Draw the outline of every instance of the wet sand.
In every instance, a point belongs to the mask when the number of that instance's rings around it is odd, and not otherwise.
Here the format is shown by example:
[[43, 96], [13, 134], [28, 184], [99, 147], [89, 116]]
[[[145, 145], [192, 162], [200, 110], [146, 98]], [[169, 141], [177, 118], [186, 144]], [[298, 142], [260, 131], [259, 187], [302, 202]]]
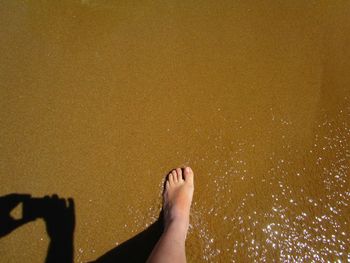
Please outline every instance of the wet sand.
[[[316, 261], [350, 261], [349, 183], [350, 145], [350, 4], [346, 1], [210, 1], [189, 3], [153, 1], [81, 1], [1, 1], [0, 6], [0, 176], [0, 195], [11, 193], [29, 193], [39, 197], [54, 193], [64, 197], [73, 197], [76, 203], [75, 262], [84, 262], [95, 259], [110, 249], [140, 232], [157, 218], [161, 203], [162, 179], [169, 170], [177, 166], [190, 165], [196, 173], [196, 188], [187, 247], [188, 261], [193, 262]], [[5, 262], [44, 262], [48, 242], [44, 224], [39, 220], [19, 229], [0, 240], [0, 252]]]

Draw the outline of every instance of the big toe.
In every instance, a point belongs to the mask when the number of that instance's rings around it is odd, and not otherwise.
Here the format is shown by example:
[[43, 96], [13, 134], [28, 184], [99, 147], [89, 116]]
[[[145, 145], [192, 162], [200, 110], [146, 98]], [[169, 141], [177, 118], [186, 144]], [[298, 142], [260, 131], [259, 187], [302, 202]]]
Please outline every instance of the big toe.
[[185, 182], [190, 184], [193, 185], [194, 179], [193, 181], [194, 175], [194, 174], [191, 168], [190, 167], [186, 167], [184, 170], [184, 176]]

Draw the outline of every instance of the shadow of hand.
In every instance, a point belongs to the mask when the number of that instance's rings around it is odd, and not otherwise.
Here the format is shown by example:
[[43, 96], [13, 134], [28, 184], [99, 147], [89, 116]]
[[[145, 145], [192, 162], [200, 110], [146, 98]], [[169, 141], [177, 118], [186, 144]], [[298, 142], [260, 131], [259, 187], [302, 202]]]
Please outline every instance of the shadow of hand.
[[48, 234], [50, 238], [50, 242], [46, 260], [47, 263], [60, 262], [68, 263], [73, 262], [73, 239], [75, 224], [75, 219], [74, 204], [73, 199], [69, 198], [67, 203], [65, 199], [59, 198], [56, 194], [51, 197], [46, 196], [43, 199], [42, 216], [46, 224], [46, 229]]
[[16, 219], [11, 216], [11, 212], [17, 205], [26, 201], [30, 199], [32, 197], [28, 194], [8, 194], [10, 195], [1, 196], [0, 199], [0, 238], [10, 233], [17, 228], [31, 221], [35, 220], [36, 219], [29, 216], [24, 216], [20, 219]]
[[49, 236], [51, 240], [55, 240], [56, 241], [61, 240], [65, 240], [68, 238], [72, 238], [74, 233], [75, 223], [74, 203], [73, 199], [69, 198], [67, 203], [65, 199], [60, 198], [56, 195], [53, 195], [51, 198], [46, 196], [43, 200], [44, 200], [43, 218], [46, 223], [46, 229]]

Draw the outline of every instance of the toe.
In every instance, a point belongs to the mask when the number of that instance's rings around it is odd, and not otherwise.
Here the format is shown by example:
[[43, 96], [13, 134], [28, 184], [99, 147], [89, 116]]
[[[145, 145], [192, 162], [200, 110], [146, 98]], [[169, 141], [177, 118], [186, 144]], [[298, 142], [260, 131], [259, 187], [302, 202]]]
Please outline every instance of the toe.
[[182, 182], [183, 181], [182, 174], [182, 169], [180, 168], [178, 168], [176, 169], [177, 173], [177, 178], [179, 182]]
[[190, 167], [186, 167], [184, 170], [184, 176], [186, 183], [188, 183], [192, 185], [193, 185], [193, 181], [194, 181], [193, 179], [194, 175], [192, 169]]
[[175, 170], [172, 171], [172, 172], [174, 183], [177, 183], [178, 181], [177, 171]]
[[173, 185], [174, 183], [174, 178], [172, 173], [170, 173], [168, 177], [169, 186]]

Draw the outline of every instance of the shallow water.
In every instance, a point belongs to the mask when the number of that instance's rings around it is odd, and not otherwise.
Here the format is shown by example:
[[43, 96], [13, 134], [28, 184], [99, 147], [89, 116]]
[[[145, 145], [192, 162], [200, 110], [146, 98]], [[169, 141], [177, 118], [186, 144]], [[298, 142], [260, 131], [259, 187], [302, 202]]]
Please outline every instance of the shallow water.
[[[178, 1], [125, 1], [0, 1], [0, 168], [0, 195], [11, 193], [29, 193], [38, 197], [53, 193], [74, 198], [76, 205], [75, 262], [92, 260], [146, 228], [157, 217], [161, 203], [162, 180], [167, 171], [177, 166], [190, 165], [196, 173], [196, 187], [187, 250], [188, 262], [331, 261], [350, 261], [349, 182], [350, 144], [350, 4], [346, 1], [213, 1], [185, 3]], [[38, 220], [19, 229], [0, 240], [0, 251], [5, 262], [42, 262], [45, 257], [48, 240], [43, 222]]]

